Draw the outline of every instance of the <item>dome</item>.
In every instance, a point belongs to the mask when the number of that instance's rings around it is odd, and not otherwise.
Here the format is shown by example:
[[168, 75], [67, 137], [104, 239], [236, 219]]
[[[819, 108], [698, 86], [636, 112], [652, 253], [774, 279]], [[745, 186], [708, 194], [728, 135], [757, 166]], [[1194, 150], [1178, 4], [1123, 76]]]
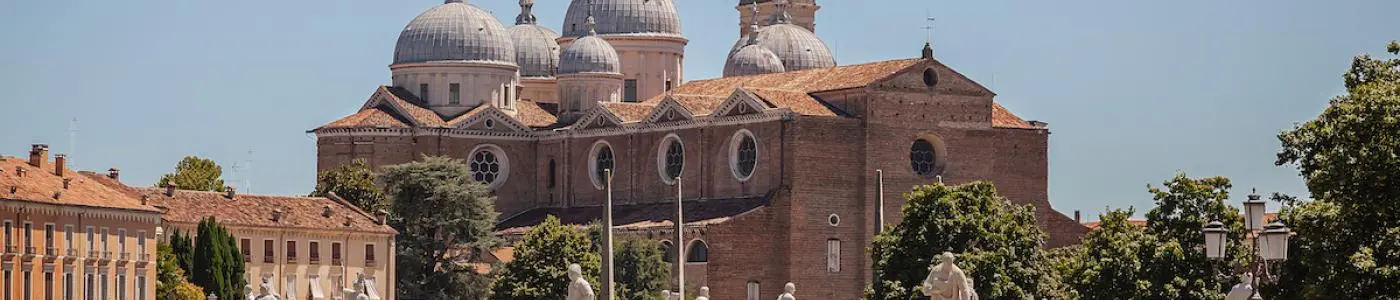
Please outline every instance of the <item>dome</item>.
[[611, 44], [595, 35], [589, 35], [574, 41], [561, 52], [559, 60], [559, 74], [596, 73], [620, 73], [621, 67], [619, 56]]
[[679, 16], [672, 0], [572, 0], [564, 18], [563, 35], [570, 37], [581, 37], [588, 34], [588, 29], [585, 23], [589, 12], [588, 2], [592, 1], [592, 14], [595, 18], [597, 23], [597, 33], [602, 34], [635, 34], [644, 33], [681, 36], [681, 29]]
[[520, 67], [520, 76], [525, 77], [553, 77], [558, 67], [560, 48], [556, 41], [559, 35], [550, 29], [534, 24], [523, 24], [510, 27], [506, 30], [514, 43], [516, 64]]
[[[836, 62], [829, 49], [815, 34], [800, 26], [786, 23], [781, 23], [763, 27], [751, 34], [757, 34], [757, 45], [767, 49], [780, 58], [786, 71], [797, 71], [818, 68], [828, 68], [836, 66]], [[735, 53], [747, 45], [746, 41], [750, 37], [743, 37], [730, 52]]]
[[754, 45], [750, 45], [741, 48], [739, 51], [733, 53], [727, 60], [723, 73], [724, 77], [744, 76], [785, 72], [785, 68], [781, 59], [775, 54], [762, 46]]
[[474, 5], [464, 3], [460, 0], [448, 0], [445, 4], [432, 8], [413, 19], [402, 31], [398, 39], [395, 50], [394, 64], [442, 61], [476, 61], [515, 65], [515, 49], [503, 26], [495, 16]]

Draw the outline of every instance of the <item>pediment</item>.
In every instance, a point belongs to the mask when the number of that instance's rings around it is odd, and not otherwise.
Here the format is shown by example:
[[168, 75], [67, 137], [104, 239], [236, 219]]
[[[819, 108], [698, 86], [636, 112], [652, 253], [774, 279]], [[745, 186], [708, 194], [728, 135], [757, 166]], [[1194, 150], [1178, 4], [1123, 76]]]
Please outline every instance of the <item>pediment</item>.
[[760, 100], [756, 95], [744, 88], [739, 88], [734, 90], [726, 100], [717, 107], [713, 115], [717, 117], [728, 116], [733, 116], [751, 114], [759, 114], [769, 107]]
[[392, 93], [385, 87], [381, 86], [370, 96], [362, 106], [360, 110], [371, 109], [378, 107], [385, 107], [391, 113], [400, 119], [407, 120], [413, 127], [420, 127], [423, 125], [408, 112], [406, 108], [401, 105], [412, 105], [401, 101], [394, 101]]
[[621, 126], [623, 120], [619, 117], [603, 106], [599, 105], [591, 109], [586, 113], [574, 124], [573, 128], [576, 130], [615, 127]]
[[883, 79], [874, 82], [871, 86], [880, 89], [900, 91], [932, 91], [937, 93], [978, 96], [995, 96], [994, 92], [963, 74], [936, 60], [929, 60], [911, 66]]
[[644, 120], [647, 123], [660, 123], [693, 120], [695, 116], [690, 110], [686, 108], [677, 100], [672, 96], [669, 95], [655, 106]]
[[524, 132], [529, 131], [528, 127], [517, 121], [512, 117], [499, 109], [493, 106], [488, 105], [479, 111], [471, 112], [462, 120], [456, 123], [455, 128], [461, 129], [483, 131], [512, 132]]

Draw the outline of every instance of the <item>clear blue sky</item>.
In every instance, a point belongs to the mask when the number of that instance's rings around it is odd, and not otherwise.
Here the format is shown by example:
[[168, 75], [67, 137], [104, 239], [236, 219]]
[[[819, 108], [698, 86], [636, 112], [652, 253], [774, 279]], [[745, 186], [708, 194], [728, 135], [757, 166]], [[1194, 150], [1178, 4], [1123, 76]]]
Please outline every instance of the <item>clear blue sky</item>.
[[[1054, 206], [1061, 211], [1083, 210], [1089, 219], [1106, 207], [1151, 206], [1145, 188], [1182, 171], [1194, 176], [1223, 175], [1234, 179], [1238, 198], [1251, 188], [1305, 195], [1294, 168], [1273, 166], [1277, 132], [1316, 115], [1341, 88], [1340, 77], [1354, 54], [1382, 52], [1385, 42], [1400, 38], [1400, 2], [1385, 0], [1331, 1], [1039, 1], [819, 0], [818, 34], [833, 48], [842, 64], [917, 56], [924, 39], [925, 10], [938, 19], [934, 40], [938, 59], [997, 91], [997, 100], [1024, 118], [1049, 122], [1052, 130], [1050, 196]], [[224, 165], [226, 178], [237, 185], [249, 179], [254, 193], [305, 194], [314, 186], [314, 139], [303, 131], [354, 112], [377, 86], [389, 82], [387, 69], [397, 34], [411, 18], [442, 1], [423, 0], [403, 1], [61, 1], [0, 0], [0, 5], [0, 153], [19, 157], [35, 142], [49, 143], [56, 152], [70, 152], [69, 121], [78, 118], [75, 164], [77, 168], [101, 170], [118, 165], [129, 184], [151, 184], [185, 155], [209, 156]], [[677, 0], [688, 38], [686, 79], [717, 78], [737, 30], [736, 1]], [[540, 22], [558, 29], [567, 1], [539, 0], [536, 9]], [[475, 0], [509, 25], [518, 11], [515, 0]], [[248, 161], [253, 165], [233, 176], [230, 166]]]

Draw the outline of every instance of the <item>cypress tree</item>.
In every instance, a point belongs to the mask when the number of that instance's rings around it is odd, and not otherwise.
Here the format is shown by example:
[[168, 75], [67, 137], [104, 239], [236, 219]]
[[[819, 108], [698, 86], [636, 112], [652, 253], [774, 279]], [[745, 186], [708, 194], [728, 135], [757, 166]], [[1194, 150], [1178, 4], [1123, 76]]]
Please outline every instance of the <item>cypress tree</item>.
[[217, 295], [221, 299], [244, 299], [243, 288], [246, 284], [243, 261], [237, 247], [236, 240], [228, 233], [226, 229], [218, 225], [215, 217], [209, 217], [200, 222], [195, 242], [193, 265], [191, 272], [191, 282], [201, 287], [207, 292]]

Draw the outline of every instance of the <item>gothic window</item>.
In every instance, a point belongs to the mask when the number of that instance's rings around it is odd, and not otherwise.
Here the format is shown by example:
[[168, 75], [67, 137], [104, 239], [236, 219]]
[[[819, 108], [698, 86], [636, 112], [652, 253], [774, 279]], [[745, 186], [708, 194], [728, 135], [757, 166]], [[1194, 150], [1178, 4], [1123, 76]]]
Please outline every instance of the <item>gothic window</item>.
[[745, 181], [752, 176], [756, 166], [757, 154], [757, 149], [756, 141], [752, 133], [747, 130], [739, 130], [731, 140], [731, 169], [735, 177], [741, 181]]
[[637, 102], [638, 95], [637, 94], [637, 81], [634, 79], [628, 79], [624, 81], [624, 102]]
[[916, 174], [926, 177], [931, 177], [938, 174], [938, 164], [936, 151], [932, 143], [924, 139], [918, 139], [912, 144], [910, 152], [911, 167]]
[[460, 84], [456, 83], [451, 83], [449, 86], [449, 104], [455, 105], [460, 103]]
[[674, 183], [676, 179], [680, 177], [684, 167], [684, 148], [678, 136], [671, 135], [664, 139], [658, 154], [658, 165], [660, 174], [664, 181], [668, 184]]
[[471, 151], [467, 162], [472, 175], [472, 179], [477, 182], [486, 185], [491, 188], [499, 187], [503, 183], [508, 174], [509, 168], [508, 160], [504, 153], [500, 148], [494, 145], [482, 145]]
[[692, 242], [686, 254], [687, 259], [686, 260], [687, 263], [704, 263], [708, 262], [708, 247], [704, 241], [697, 240]]

